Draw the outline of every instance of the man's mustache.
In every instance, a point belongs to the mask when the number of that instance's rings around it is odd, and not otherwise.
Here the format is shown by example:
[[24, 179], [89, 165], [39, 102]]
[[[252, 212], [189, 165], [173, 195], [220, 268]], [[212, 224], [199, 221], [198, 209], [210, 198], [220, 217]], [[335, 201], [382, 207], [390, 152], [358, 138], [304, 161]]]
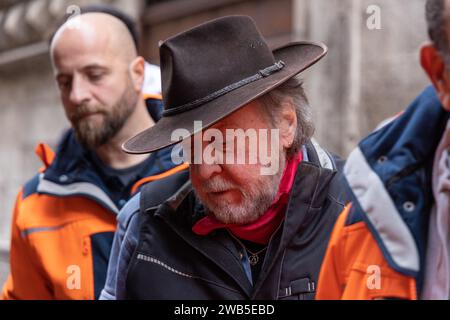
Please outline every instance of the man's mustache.
[[232, 189], [236, 189], [241, 190], [241, 188], [233, 183], [216, 177], [217, 178], [212, 179], [202, 182], [202, 188], [205, 193], [214, 193], [227, 191]]
[[99, 106], [80, 105], [69, 115], [69, 119], [73, 122], [77, 122], [83, 118], [87, 116], [92, 114], [99, 113], [105, 114], [104, 108], [100, 106]]

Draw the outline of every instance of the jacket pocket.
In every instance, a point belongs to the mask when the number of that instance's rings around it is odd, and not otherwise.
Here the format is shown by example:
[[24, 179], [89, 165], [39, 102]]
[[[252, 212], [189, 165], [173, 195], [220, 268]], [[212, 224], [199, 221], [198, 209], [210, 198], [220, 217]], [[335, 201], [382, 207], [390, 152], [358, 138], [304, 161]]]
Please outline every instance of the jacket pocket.
[[144, 294], [141, 290], [140, 296], [145, 295], [151, 299], [172, 300], [189, 300], [196, 299], [200, 300], [207, 299], [243, 299], [241, 292], [231, 287], [224, 282], [219, 282], [208, 279], [204, 277], [171, 265], [164, 261], [156, 257], [136, 251], [135, 261], [128, 274], [128, 289], [140, 287], [143, 283], [148, 283], [147, 288], [152, 288], [151, 292], [146, 289]]
[[402, 300], [415, 299], [415, 282], [414, 278], [405, 276], [392, 270], [385, 266], [369, 265], [361, 263], [356, 263], [351, 269], [346, 280], [346, 287], [342, 298], [345, 299], [370, 300], [383, 299], [400, 299]]

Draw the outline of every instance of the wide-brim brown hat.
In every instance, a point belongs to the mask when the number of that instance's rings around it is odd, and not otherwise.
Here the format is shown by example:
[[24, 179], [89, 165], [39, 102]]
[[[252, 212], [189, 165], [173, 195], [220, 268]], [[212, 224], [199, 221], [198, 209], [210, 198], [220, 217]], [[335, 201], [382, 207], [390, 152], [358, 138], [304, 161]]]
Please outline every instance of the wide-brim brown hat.
[[[308, 42], [297, 42], [288, 44], [272, 51], [258, 30], [253, 20], [246, 16], [227, 16], [200, 25], [166, 40], [160, 47], [161, 70], [164, 110], [163, 117], [155, 125], [127, 141], [122, 147], [125, 152], [133, 154], [149, 153], [177, 143], [212, 125], [300, 73], [320, 60], [327, 52], [327, 48], [324, 44]], [[194, 125], [196, 121], [201, 121], [202, 126]]]

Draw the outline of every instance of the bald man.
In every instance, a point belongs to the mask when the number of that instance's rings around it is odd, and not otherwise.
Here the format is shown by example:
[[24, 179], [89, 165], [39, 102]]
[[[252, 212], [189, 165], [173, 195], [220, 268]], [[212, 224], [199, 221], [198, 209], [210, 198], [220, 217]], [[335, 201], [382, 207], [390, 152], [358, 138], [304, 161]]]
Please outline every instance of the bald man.
[[133, 156], [123, 153], [121, 149], [123, 142], [137, 133], [153, 125], [158, 120], [150, 115], [162, 109], [161, 102], [153, 97], [146, 101], [142, 98], [145, 64], [144, 58], [138, 56], [133, 37], [124, 22], [110, 14], [90, 12], [70, 20], [60, 27], [53, 37], [50, 48], [51, 59], [63, 107], [72, 128], [64, 134], [55, 154], [46, 144], [40, 144], [36, 150], [43, 163], [40, 172], [22, 187], [17, 197], [13, 215], [10, 261], [10, 275], [3, 289], [3, 299], [97, 299], [104, 285], [109, 256], [116, 225], [116, 216], [125, 203], [145, 184], [184, 170], [186, 166], [175, 166], [171, 160], [171, 150], [167, 149], [148, 155]]

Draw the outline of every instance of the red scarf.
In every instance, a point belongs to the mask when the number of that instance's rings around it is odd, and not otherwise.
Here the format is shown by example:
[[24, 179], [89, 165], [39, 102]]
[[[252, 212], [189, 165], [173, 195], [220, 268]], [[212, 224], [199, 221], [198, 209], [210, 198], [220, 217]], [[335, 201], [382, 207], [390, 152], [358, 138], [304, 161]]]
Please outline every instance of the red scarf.
[[258, 220], [250, 224], [245, 225], [231, 224], [225, 224], [219, 221], [214, 216], [209, 215], [197, 222], [192, 228], [193, 232], [204, 237], [216, 229], [226, 228], [237, 237], [241, 239], [264, 245], [268, 244], [272, 235], [279, 226], [284, 218], [284, 214], [289, 198], [289, 194], [293, 185], [298, 166], [302, 161], [302, 154], [300, 151], [299, 154], [287, 162], [286, 166], [281, 179], [277, 195], [269, 208]]

